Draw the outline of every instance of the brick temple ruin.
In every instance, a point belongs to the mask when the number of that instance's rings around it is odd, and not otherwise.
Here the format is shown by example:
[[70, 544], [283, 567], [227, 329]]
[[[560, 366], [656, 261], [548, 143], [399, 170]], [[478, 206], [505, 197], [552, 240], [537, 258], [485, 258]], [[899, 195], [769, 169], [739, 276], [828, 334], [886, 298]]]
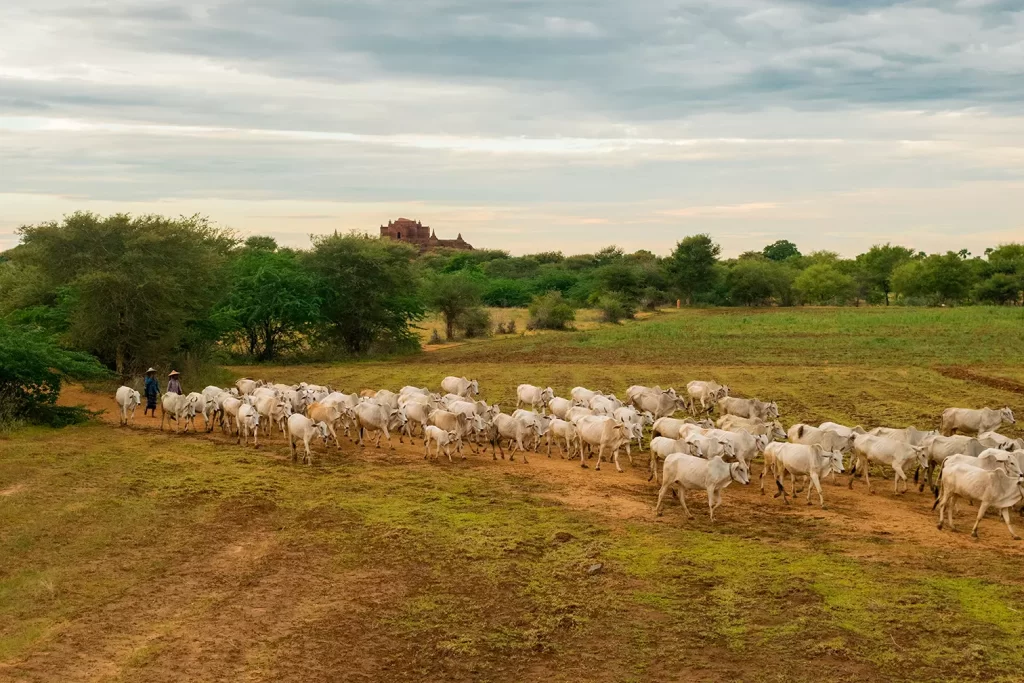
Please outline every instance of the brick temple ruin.
[[380, 225], [380, 237], [387, 238], [416, 246], [422, 251], [440, 248], [446, 248], [462, 250], [473, 250], [472, 246], [463, 239], [461, 233], [454, 239], [439, 239], [430, 227], [422, 225], [420, 221], [415, 221], [405, 218], [399, 218], [394, 221], [389, 221], [388, 226]]

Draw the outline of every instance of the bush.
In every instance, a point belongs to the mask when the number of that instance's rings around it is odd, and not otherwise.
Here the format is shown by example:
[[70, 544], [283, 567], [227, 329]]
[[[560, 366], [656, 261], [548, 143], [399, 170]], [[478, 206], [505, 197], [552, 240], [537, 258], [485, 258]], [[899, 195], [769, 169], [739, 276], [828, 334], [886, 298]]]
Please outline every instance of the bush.
[[564, 298], [561, 292], [554, 291], [535, 298], [529, 307], [530, 318], [527, 329], [540, 329], [563, 330], [568, 329], [570, 325], [575, 319], [575, 310]]
[[490, 314], [486, 309], [479, 307], [475, 307], [464, 312], [459, 319], [458, 326], [464, 330], [466, 338], [477, 338], [489, 336], [491, 327], [491, 318]]
[[56, 406], [62, 383], [67, 378], [94, 378], [109, 375], [108, 371], [92, 356], [84, 353], [68, 351], [58, 346], [52, 337], [36, 330], [11, 326], [0, 321], [0, 419], [8, 429], [22, 421], [59, 425], [80, 421], [87, 415], [83, 410]]
[[608, 294], [600, 297], [596, 303], [596, 307], [601, 311], [601, 321], [610, 323], [617, 323], [624, 319], [632, 319], [635, 315], [635, 306], [622, 298], [615, 295]]

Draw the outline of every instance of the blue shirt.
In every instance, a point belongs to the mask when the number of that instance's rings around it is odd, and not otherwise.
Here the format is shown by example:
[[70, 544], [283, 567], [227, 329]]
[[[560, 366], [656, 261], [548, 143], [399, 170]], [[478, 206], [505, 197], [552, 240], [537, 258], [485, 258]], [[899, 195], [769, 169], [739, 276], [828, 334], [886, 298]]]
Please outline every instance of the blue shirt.
[[145, 391], [144, 393], [148, 396], [157, 396], [160, 392], [159, 383], [155, 377], [145, 377]]

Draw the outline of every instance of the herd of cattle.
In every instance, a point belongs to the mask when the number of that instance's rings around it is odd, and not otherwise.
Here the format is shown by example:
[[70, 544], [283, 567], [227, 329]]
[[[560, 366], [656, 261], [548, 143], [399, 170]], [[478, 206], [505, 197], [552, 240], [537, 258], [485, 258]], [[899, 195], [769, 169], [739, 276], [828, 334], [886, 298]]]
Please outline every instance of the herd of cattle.
[[[776, 403], [730, 396], [729, 388], [712, 381], [690, 381], [684, 395], [658, 387], [630, 386], [625, 399], [576, 386], [567, 398], [556, 396], [552, 389], [523, 384], [517, 388], [517, 409], [509, 415], [479, 399], [479, 382], [462, 377], [446, 377], [439, 393], [408, 385], [396, 393], [384, 390], [347, 394], [314, 384], [283, 385], [242, 378], [229, 390], [211, 386], [200, 393], [162, 395], [161, 431], [168, 418], [187, 432], [200, 415], [208, 432], [218, 425], [247, 446], [250, 436], [257, 447], [260, 429], [272, 437], [275, 427], [287, 437], [294, 462], [301, 441], [304, 462], [312, 463], [311, 441], [333, 442], [340, 449], [339, 431], [364, 447], [364, 436], [375, 435], [376, 448], [384, 437], [393, 449], [392, 436], [423, 439], [425, 457], [464, 455], [466, 444], [476, 453], [490, 445], [494, 460], [509, 447], [509, 459], [545, 448], [550, 458], [554, 443], [562, 457], [579, 455], [582, 468], [592, 456], [598, 471], [606, 455], [620, 473], [619, 454], [624, 448], [631, 465], [633, 444], [642, 452], [648, 427], [650, 478], [661, 483], [656, 509], [659, 516], [667, 495], [674, 492], [689, 517], [684, 495], [687, 490], [706, 490], [712, 522], [724, 489], [734, 481], [749, 485], [751, 462], [762, 456], [761, 491], [767, 474], [786, 503], [796, 494], [798, 477], [806, 488], [808, 505], [813, 490], [824, 508], [821, 480], [845, 472], [849, 454], [849, 488], [859, 470], [871, 493], [870, 463], [894, 470], [894, 492], [906, 491], [911, 470], [922, 492], [938, 472], [934, 489], [940, 529], [947, 518], [951, 529], [956, 502], [966, 500], [979, 505], [973, 535], [988, 508], [998, 509], [1014, 539], [1019, 539], [1010, 524], [1010, 510], [1024, 500], [1024, 439], [1011, 439], [995, 431], [1004, 423], [1016, 424], [1011, 410], [949, 408], [942, 414], [940, 431], [880, 427], [869, 430], [827, 422], [820, 425], [795, 424], [784, 430]], [[140, 393], [124, 385], [116, 394], [123, 426], [133, 419]], [[787, 473], [791, 481], [791, 494], [783, 486]], [[673, 417], [684, 410], [688, 417]]]

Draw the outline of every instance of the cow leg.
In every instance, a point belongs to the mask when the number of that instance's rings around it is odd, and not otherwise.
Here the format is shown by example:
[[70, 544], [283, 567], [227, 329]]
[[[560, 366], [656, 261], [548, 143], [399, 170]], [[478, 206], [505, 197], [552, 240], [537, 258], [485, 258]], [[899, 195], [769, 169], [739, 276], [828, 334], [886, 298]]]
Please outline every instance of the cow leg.
[[599, 471], [602, 459], [604, 448], [603, 442], [599, 447], [597, 457], [597, 462], [595, 467], [595, 471]]
[[870, 481], [870, 476], [869, 472], [870, 468], [870, 462], [865, 458], [864, 466], [863, 471], [863, 477], [868, 488], [869, 494], [873, 494], [872, 487]]
[[304, 440], [304, 451], [303, 463], [311, 466], [313, 461], [313, 460], [309, 444], [310, 437], [307, 436]]
[[[819, 496], [820, 507], [825, 510], [825, 505], [823, 497], [822, 486], [817, 472], [812, 472], [810, 476], [811, 477], [811, 481]], [[810, 486], [808, 486], [808, 504], [810, 504]]]
[[784, 480], [785, 472], [783, 469], [780, 473], [777, 469], [775, 472], [775, 481], [778, 490], [774, 497], [776, 498], [781, 495], [784, 499], [785, 504], [789, 503], [787, 494], [784, 485]]
[[797, 493], [796, 486], [796, 481], [795, 472], [790, 472], [792, 493], [791, 496], [795, 499]]
[[585, 453], [583, 443], [581, 440], [580, 449], [580, 459], [581, 467], [585, 469], [588, 467], [585, 461]]
[[[519, 445], [519, 449], [522, 450], [523, 456], [523, 460], [524, 464], [528, 464], [527, 455], [527, 449], [522, 448], [522, 444], [520, 440]], [[537, 437], [538, 442], [539, 441], [539, 437]]]
[[1010, 508], [1002, 508], [1000, 511], [1001, 516], [1006, 524], [1011, 536], [1015, 540], [1021, 540], [1019, 536], [1015, 532], [1011, 524], [1010, 515]]
[[978, 538], [977, 530], [980, 523], [986, 511], [989, 506], [989, 502], [983, 501], [979, 505], [979, 510], [977, 518], [974, 526], [972, 530], [972, 537]]
[[894, 472], [894, 493], [899, 495], [899, 484], [902, 479], [904, 485], [904, 493], [906, 493], [908, 485], [907, 484], [908, 479], [900, 464], [894, 462], [893, 466]]
[[694, 516], [689, 510], [685, 500], [685, 490], [680, 486], [675, 486], [675, 491], [680, 503], [683, 508], [685, 513], [690, 520], [694, 519]]
[[714, 511], [717, 506], [716, 501], [715, 490], [713, 486], [707, 488], [708, 501], [709, 507], [709, 514], [710, 522], [714, 523]]
[[666, 480], [663, 484], [660, 490], [656, 506], [655, 511], [656, 516], [662, 516], [662, 511], [663, 503], [665, 495], [671, 487], [671, 483]]
[[[617, 472], [624, 472], [620, 465], [619, 460], [619, 448], [615, 448], [613, 455], [613, 459]], [[632, 466], [632, 461], [630, 458], [630, 463]]]
[[451, 455], [451, 448], [450, 443], [445, 445], [445, 452], [451, 464], [453, 461]]

